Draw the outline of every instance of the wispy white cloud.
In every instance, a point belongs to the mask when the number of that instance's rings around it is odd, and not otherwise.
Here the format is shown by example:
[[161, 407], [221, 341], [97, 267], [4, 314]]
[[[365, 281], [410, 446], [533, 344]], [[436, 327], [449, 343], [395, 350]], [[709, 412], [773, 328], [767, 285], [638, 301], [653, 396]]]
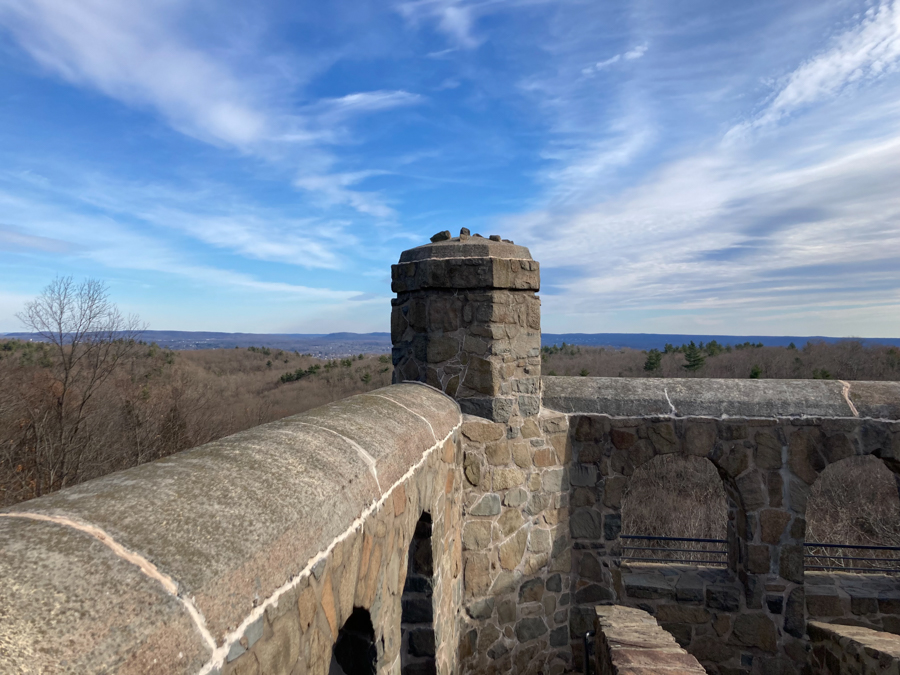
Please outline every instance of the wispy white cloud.
[[417, 24], [425, 20], [431, 20], [435, 22], [438, 29], [446, 35], [457, 46], [464, 49], [472, 49], [478, 47], [483, 41], [474, 35], [473, 30], [476, 17], [476, 13], [479, 9], [494, 3], [469, 3], [458, 0], [416, 0], [397, 5], [397, 9], [401, 15], [413, 24]]
[[113, 0], [0, 0], [0, 22], [30, 56], [50, 72], [77, 86], [87, 86], [128, 104], [153, 108], [180, 131], [207, 141], [243, 147], [258, 142], [271, 131], [272, 121], [262, 92], [224, 63], [192, 45], [179, 28], [178, 20], [186, 6], [180, 2], [122, 4]]
[[[627, 133], [608, 133], [609, 141], [599, 142], [583, 132], [584, 153], [573, 151], [578, 135], [573, 133], [567, 149], [554, 158], [559, 164], [545, 172], [550, 184], [544, 207], [506, 220], [502, 226], [529, 245], [546, 270], [544, 304], [561, 326], [579, 325], [579, 330], [697, 331], [732, 333], [750, 332], [888, 335], [900, 332], [900, 229], [900, 196], [895, 187], [900, 171], [900, 106], [890, 87], [882, 91], [876, 85], [897, 67], [897, 6], [885, 1], [835, 38], [830, 49], [796, 67], [741, 130], [770, 125], [765, 135], [743, 133], [743, 143], [734, 143], [735, 131], [706, 139], [703, 150], [664, 162], [626, 189], [608, 190], [610, 167], [630, 171], [652, 140], [653, 123], [636, 121]], [[856, 84], [853, 98], [839, 96], [849, 84]], [[557, 105], [565, 110], [564, 96]]]
[[169, 246], [158, 238], [136, 232], [108, 218], [77, 216], [51, 208], [39, 208], [32, 204], [13, 199], [0, 191], [0, 203], [9, 206], [17, 203], [26, 208], [32, 219], [28, 223], [29, 229], [56, 240], [71, 242], [71, 249], [77, 257], [86, 258], [108, 269], [142, 270], [161, 273], [171, 277], [188, 279], [209, 286], [222, 286], [296, 295], [310, 301], [343, 301], [359, 294], [359, 290], [341, 291], [261, 279], [249, 274], [230, 269], [199, 264]]
[[26, 250], [39, 251], [47, 253], [65, 253], [78, 249], [75, 244], [57, 239], [32, 235], [11, 225], [0, 223], [0, 251], [11, 251]]
[[355, 172], [312, 174], [304, 174], [295, 179], [295, 185], [312, 193], [326, 205], [347, 205], [359, 212], [381, 219], [388, 219], [396, 216], [395, 211], [386, 204], [381, 196], [373, 192], [364, 192], [356, 190], [350, 190], [349, 187], [360, 183], [370, 177], [384, 174], [384, 171], [361, 171]]
[[[333, 165], [338, 161], [327, 148], [334, 143], [346, 143], [354, 136], [347, 127], [357, 117], [422, 103], [423, 97], [403, 90], [354, 92], [340, 97], [317, 100], [298, 106], [291, 99], [302, 76], [271, 64], [277, 60], [260, 45], [207, 45], [186, 31], [188, 12], [197, 8], [181, 0], [124, 5], [114, 0], [0, 0], [0, 25], [43, 69], [75, 86], [93, 89], [130, 106], [154, 111], [176, 130], [205, 142], [234, 148], [280, 163], [297, 161]], [[318, 204], [346, 204], [366, 215], [385, 217], [391, 212], [371, 195], [353, 193], [349, 186], [359, 181], [343, 174], [334, 179], [301, 178], [296, 184], [308, 191], [324, 190]]]
[[417, 104], [424, 100], [423, 96], [400, 90], [394, 91], [377, 91], [353, 93], [339, 98], [321, 99], [315, 104], [314, 109], [319, 114], [344, 116], [350, 114], [377, 112], [394, 109], [399, 107]]
[[631, 61], [642, 58], [649, 48], [648, 44], [644, 43], [633, 48], [623, 53], [617, 54], [607, 59], [595, 63], [582, 69], [582, 75], [590, 76], [613, 65], [622, 61]]
[[803, 108], [830, 99], [851, 85], [877, 79], [896, 71], [900, 62], [900, 3], [890, 0], [886, 0], [866, 11], [862, 21], [856, 26], [838, 35], [829, 49], [802, 64], [779, 82], [776, 91], [752, 120], [735, 126], [730, 132], [731, 137], [741, 136], [749, 130], [774, 123]]

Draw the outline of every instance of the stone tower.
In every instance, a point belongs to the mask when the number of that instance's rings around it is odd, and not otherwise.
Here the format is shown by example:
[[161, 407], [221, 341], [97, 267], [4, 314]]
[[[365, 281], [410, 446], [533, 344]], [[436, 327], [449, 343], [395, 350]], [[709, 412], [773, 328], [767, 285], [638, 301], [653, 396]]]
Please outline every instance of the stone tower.
[[540, 286], [539, 266], [526, 248], [494, 235], [487, 239], [463, 229], [458, 238], [445, 231], [432, 237], [432, 243], [402, 252], [399, 263], [392, 266], [392, 290], [398, 295], [392, 302], [393, 381], [419, 380], [440, 389], [457, 400], [463, 412], [518, 427], [521, 419], [537, 415], [540, 409], [540, 301], [536, 294]]

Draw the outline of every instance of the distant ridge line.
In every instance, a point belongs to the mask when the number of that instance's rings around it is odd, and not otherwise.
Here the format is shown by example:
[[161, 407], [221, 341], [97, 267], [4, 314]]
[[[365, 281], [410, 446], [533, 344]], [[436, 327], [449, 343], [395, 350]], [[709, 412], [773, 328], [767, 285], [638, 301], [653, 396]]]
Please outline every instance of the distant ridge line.
[[719, 335], [627, 333], [564, 333], [560, 334], [544, 333], [542, 337], [542, 345], [560, 345], [564, 342], [578, 346], [598, 346], [616, 348], [624, 347], [641, 350], [662, 349], [667, 343], [677, 346], [693, 341], [707, 343], [713, 340], [724, 345], [742, 344], [748, 342], [755, 344], [761, 343], [765, 346], [788, 346], [792, 343], [799, 348], [810, 342], [838, 343], [843, 342], [859, 342], [867, 346], [881, 345], [890, 346], [900, 346], [900, 338], [871, 338], [812, 336]]
[[[300, 333], [258, 333], [202, 331], [169, 331], [147, 330], [142, 335], [143, 340], [174, 349], [199, 349], [244, 347], [256, 346], [312, 353], [316, 355], [336, 356], [364, 352], [386, 352], [391, 350], [390, 332], [359, 333], [343, 332], [314, 334]], [[847, 341], [856, 341], [868, 346], [880, 345], [900, 347], [900, 338], [865, 338], [817, 336], [712, 335], [689, 334], [613, 333], [543, 333], [542, 344], [546, 346], [560, 345], [564, 342], [576, 346], [592, 346], [614, 348], [628, 348], [640, 350], [663, 349], [667, 343], [679, 346], [693, 341], [707, 343], [714, 340], [724, 345], [742, 344], [746, 342], [768, 346], [787, 346], [792, 343], [800, 349], [808, 342], [837, 343]], [[20, 332], [0, 334], [1, 338], [31, 340], [38, 339], [37, 334]]]

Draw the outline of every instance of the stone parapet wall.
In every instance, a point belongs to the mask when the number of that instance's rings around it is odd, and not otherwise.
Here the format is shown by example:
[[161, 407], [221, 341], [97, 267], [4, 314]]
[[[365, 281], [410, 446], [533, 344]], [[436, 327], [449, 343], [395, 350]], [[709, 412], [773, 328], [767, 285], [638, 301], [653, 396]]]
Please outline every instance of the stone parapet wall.
[[894, 575], [807, 571], [805, 575], [805, 597], [808, 617], [821, 622], [854, 625], [900, 635], [900, 578]]
[[669, 633], [661, 628], [654, 617], [641, 610], [619, 606], [597, 606], [595, 610], [595, 662], [598, 675], [646, 675], [669, 672], [681, 675], [705, 675], [705, 671], [698, 661], [680, 647]]
[[[864, 417], [865, 413], [895, 416], [900, 384], [860, 383], [752, 382], [728, 380], [657, 381], [578, 378], [544, 378], [545, 403], [566, 410], [572, 459], [569, 468], [574, 596], [570, 622], [576, 666], [580, 661], [580, 647], [575, 638], [590, 627], [597, 602], [617, 602], [661, 613], [661, 622], [712, 672], [732, 673], [801, 667], [807, 656], [805, 579], [803, 564], [806, 504], [811, 486], [827, 465], [855, 455], [875, 455], [896, 471], [900, 454], [900, 424], [895, 419]], [[635, 469], [661, 454], [679, 454], [707, 458], [716, 467], [728, 498], [728, 574], [721, 578], [715, 570], [685, 575], [672, 570], [640, 571], [634, 564], [622, 565], [621, 502]], [[699, 594], [691, 598], [685, 583], [698, 576]], [[708, 385], [708, 391], [694, 400], [694, 390]], [[668, 406], [668, 414], [653, 413]], [[815, 417], [825, 411], [834, 417]]]
[[159, 461], [114, 474], [0, 512], [0, 609], [0, 672], [43, 673], [326, 673], [335, 637], [355, 606], [369, 611], [375, 630], [379, 673], [400, 673], [401, 601], [410, 542], [421, 512], [428, 511], [433, 519], [435, 664], [438, 673], [456, 672], [458, 612], [463, 597], [460, 528], [462, 461], [458, 430], [462, 418], [454, 401], [422, 385], [408, 384], [384, 388], [256, 428]]
[[893, 634], [875, 631], [868, 628], [821, 623], [813, 621], [809, 623], [809, 635], [812, 651], [807, 672], [811, 675], [893, 675], [900, 672], [900, 637]]

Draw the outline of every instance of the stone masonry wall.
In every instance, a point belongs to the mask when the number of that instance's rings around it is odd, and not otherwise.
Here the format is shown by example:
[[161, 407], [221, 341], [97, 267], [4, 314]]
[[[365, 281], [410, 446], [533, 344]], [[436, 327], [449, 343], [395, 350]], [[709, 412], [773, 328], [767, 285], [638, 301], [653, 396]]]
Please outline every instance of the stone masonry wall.
[[809, 627], [809, 634], [812, 646], [812, 652], [807, 673], [811, 675], [883, 675], [900, 673], [900, 637], [892, 634], [878, 632], [867, 628], [810, 622]]
[[327, 674], [335, 640], [355, 607], [367, 611], [374, 627], [377, 673], [401, 675], [402, 611], [410, 542], [422, 512], [430, 513], [433, 568], [428, 607], [416, 598], [420, 618], [433, 622], [434, 642], [420, 641], [420, 653], [433, 652], [430, 671], [447, 675], [457, 672], [459, 614], [463, 598], [461, 541], [462, 465], [459, 407], [445, 395], [419, 384], [400, 384], [352, 397], [231, 436], [159, 461], [109, 475], [0, 512], [0, 673], [109, 673], [151, 675]]
[[571, 554], [568, 529], [569, 503], [565, 416], [546, 411], [539, 416], [526, 419], [520, 429], [466, 415], [461, 430], [464, 446], [464, 522], [462, 532], [465, 592], [465, 613], [462, 617], [460, 660], [462, 673], [504, 673], [513, 670], [525, 674], [559, 675], [571, 667], [571, 650], [569, 646], [569, 611], [571, 604]]
[[378, 674], [401, 675], [401, 622], [403, 593], [408, 570], [408, 551], [422, 511], [432, 514], [431, 542], [434, 567], [431, 598], [434, 634], [436, 673], [450, 675], [456, 671], [457, 624], [455, 617], [461, 598], [461, 562], [459, 534], [460, 504], [458, 446], [453, 438], [442, 443], [410, 477], [395, 486], [376, 510], [339, 543], [256, 621], [230, 651], [221, 675], [241, 675], [327, 673], [338, 632], [355, 607], [368, 609], [375, 631]]
[[[696, 383], [719, 395], [710, 404], [690, 398], [697, 415], [678, 415], [684, 396], [677, 398], [679, 381], [639, 386], [659, 388], [660, 407], [668, 408], [671, 414], [633, 415], [635, 409], [653, 410], [659, 404], [645, 392], [635, 395], [636, 381], [604, 382], [599, 396], [593, 393], [599, 383], [571, 383], [589, 396], [589, 402], [576, 404], [585, 409], [605, 395], [617, 414], [568, 414], [572, 461], [570, 468], [574, 599], [571, 622], [575, 663], [580, 663], [580, 644], [574, 639], [592, 626], [594, 604], [621, 603], [650, 611], [711, 672], [795, 672], [807, 658], [806, 622], [807, 608], [803, 562], [807, 498], [812, 484], [827, 465], [854, 455], [875, 455], [896, 471], [900, 444], [900, 422], [864, 416], [878, 406], [864, 383], [849, 383], [846, 388], [859, 390], [858, 406], [847, 406], [846, 417], [822, 418], [800, 416], [804, 410], [833, 405], [839, 415], [848, 402], [848, 393], [838, 388], [833, 403], [827, 394], [805, 403], [794, 391], [766, 391], [767, 383], [760, 383], [756, 400], [732, 401], [742, 396], [741, 383], [718, 381]], [[660, 454], [679, 453], [708, 459], [717, 468], [728, 498], [728, 570], [621, 563], [621, 511], [623, 498], [635, 469]], [[563, 396], [567, 383], [549, 384], [551, 406], [576, 407], [574, 389]], [[757, 413], [762, 406], [771, 417], [735, 417], [722, 415], [721, 407]], [[802, 394], [803, 383], [790, 383]], [[876, 603], [875, 614], [888, 606]]]

